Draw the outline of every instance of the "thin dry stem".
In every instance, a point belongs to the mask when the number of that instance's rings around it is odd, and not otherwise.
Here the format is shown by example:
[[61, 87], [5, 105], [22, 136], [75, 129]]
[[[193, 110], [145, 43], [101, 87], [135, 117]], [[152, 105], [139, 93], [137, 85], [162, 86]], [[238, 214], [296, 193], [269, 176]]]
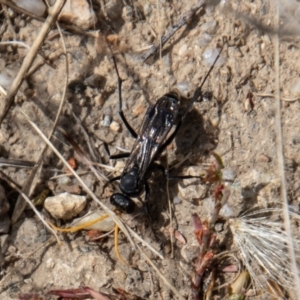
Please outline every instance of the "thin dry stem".
[[144, 54], [141, 56], [142, 61], [146, 61], [150, 56], [154, 54], [160, 49], [161, 49], [168, 40], [183, 26], [194, 16], [197, 12], [206, 2], [205, 0], [199, 0], [197, 4], [196, 4], [189, 10], [181, 16], [180, 17], [175, 24], [173, 24], [169, 27], [164, 35], [159, 35], [159, 40]]
[[52, 12], [47, 18], [42, 26], [40, 31], [33, 43], [25, 58], [24, 59], [20, 69], [11, 86], [11, 88], [7, 96], [3, 102], [0, 102], [0, 125], [1, 125], [9, 110], [12, 104], [13, 104], [14, 98], [18, 91], [32, 63], [36, 57], [38, 53], [39, 49], [44, 41], [51, 27], [56, 20], [60, 12], [66, 1], [67, 0], [60, 0], [55, 3]]
[[[62, 108], [64, 103], [67, 90], [67, 86], [69, 77], [69, 66], [67, 56], [67, 51], [64, 39], [58, 22], [56, 22], [56, 25], [60, 34], [63, 50], [65, 57], [65, 66], [66, 70], [65, 83], [63, 90], [63, 92], [58, 110], [56, 116], [55, 120], [48, 136], [49, 140], [53, 134], [58, 123], [59, 118], [61, 114]], [[22, 191], [26, 194], [30, 196], [31, 192], [33, 191], [35, 186], [34, 182], [36, 182], [35, 178], [37, 173], [38, 175], [38, 170], [41, 170], [43, 157], [48, 148], [47, 143], [41, 152], [37, 161], [28, 178], [23, 186]], [[26, 202], [23, 200], [21, 195], [19, 195], [16, 204], [11, 220], [12, 224], [16, 223], [19, 218], [24, 210], [26, 206]]]
[[0, 42], [0, 45], [17, 45], [21, 47], [23, 47], [29, 49], [30, 49], [30, 46], [29, 46], [25, 43], [21, 41], [8, 41], [4, 42]]
[[[166, 184], [166, 190], [168, 205], [169, 210], [170, 228], [173, 230], [170, 230], [170, 234], [171, 252], [171, 258], [174, 258], [174, 244], [173, 223], [173, 211], [171, 202], [170, 198], [169, 185], [169, 181], [167, 177]], [[167, 175], [168, 173], [168, 152], [166, 151], [167, 164], [166, 169], [167, 167]]]
[[[282, 125], [281, 116], [280, 87], [280, 70], [279, 65], [280, 61], [279, 50], [279, 36], [277, 32], [274, 39], [275, 45], [275, 80], [276, 90], [275, 94], [276, 104], [276, 130], [277, 136], [276, 143], [278, 164], [278, 168], [280, 172], [281, 188], [281, 197], [283, 202], [284, 218], [285, 229], [287, 234], [288, 250], [290, 255], [291, 265], [292, 269], [287, 271], [292, 273], [293, 278], [294, 276], [294, 285], [296, 288], [297, 299], [300, 299], [300, 281], [299, 272], [297, 266], [296, 258], [294, 249], [294, 245], [291, 227], [290, 216], [289, 212], [287, 194], [286, 181], [284, 168], [283, 147], [282, 130], [281, 123]], [[276, 26], [276, 31], [279, 32], [279, 0], [276, 3], [276, 14], [275, 18]]]
[[[276, 97], [275, 95], [267, 93], [253, 93], [254, 96], [263, 97], [268, 97], [272, 98]], [[281, 99], [280, 97], [281, 101], [290, 102], [294, 102], [300, 100], [299, 97], [291, 98], [287, 98], [281, 97]]]

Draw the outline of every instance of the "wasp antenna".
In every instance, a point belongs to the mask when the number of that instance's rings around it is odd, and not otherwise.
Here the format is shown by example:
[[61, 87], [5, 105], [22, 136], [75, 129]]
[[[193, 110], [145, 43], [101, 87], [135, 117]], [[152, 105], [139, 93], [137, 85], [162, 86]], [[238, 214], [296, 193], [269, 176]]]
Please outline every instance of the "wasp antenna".
[[215, 65], [221, 54], [224, 47], [224, 43], [221, 47], [219, 52], [212, 65], [202, 81], [202, 82], [199, 88], [202, 89], [203, 86], [208, 77], [213, 69]]

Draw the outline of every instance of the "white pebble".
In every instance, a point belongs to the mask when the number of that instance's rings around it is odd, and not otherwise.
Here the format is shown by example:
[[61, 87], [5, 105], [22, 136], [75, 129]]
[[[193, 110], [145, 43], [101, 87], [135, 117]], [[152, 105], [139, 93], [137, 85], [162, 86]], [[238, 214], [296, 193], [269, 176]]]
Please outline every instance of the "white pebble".
[[215, 34], [217, 31], [217, 21], [213, 20], [209, 21], [205, 23], [201, 26], [201, 30], [210, 34]]
[[71, 178], [67, 176], [62, 176], [64, 177], [60, 177], [57, 179], [57, 183], [60, 185], [67, 185], [71, 184], [72, 180]]
[[298, 78], [296, 78], [292, 83], [291, 88], [291, 92], [293, 96], [300, 98], [300, 79]]
[[175, 204], [179, 204], [183, 201], [177, 196], [176, 195], [173, 199], [173, 203]]
[[43, 2], [42, 0], [13, 0], [14, 3], [18, 6], [38, 16], [43, 16], [46, 10], [46, 6]]
[[146, 16], [149, 16], [151, 14], [152, 10], [151, 5], [147, 3], [146, 3], [143, 8], [144, 12], [145, 17]]
[[105, 115], [103, 120], [100, 122], [102, 126], [107, 127], [109, 127], [111, 124], [111, 117], [109, 115]]
[[226, 219], [228, 219], [232, 217], [234, 217], [234, 212], [232, 208], [226, 203], [221, 209], [219, 213], [220, 216]]
[[201, 47], [203, 47], [209, 44], [212, 39], [212, 36], [207, 33], [203, 33], [199, 39], [198, 40], [198, 45]]
[[[6, 91], [10, 90], [11, 85], [17, 74], [17, 70], [13, 70], [8, 68], [4, 68], [6, 69], [1, 70], [0, 75], [0, 86], [4, 88]], [[24, 81], [21, 86], [20, 91], [22, 92], [26, 89], [28, 85], [27, 85], [26, 81]]]
[[0, 84], [5, 90], [9, 90], [12, 83], [13, 79], [6, 71], [5, 69], [1, 71], [0, 76]]
[[[209, 49], [203, 52], [202, 57], [207, 65], [210, 66], [212, 66], [214, 62], [220, 51], [220, 49], [219, 48], [215, 48], [213, 49]], [[218, 59], [215, 65], [217, 67], [219, 67], [225, 64], [227, 60], [227, 57], [222, 53]]]
[[169, 70], [171, 66], [171, 58], [169, 53], [168, 53], [164, 56], [163, 57], [163, 61], [165, 65]]
[[231, 169], [223, 169], [222, 172], [222, 176], [224, 180], [230, 181], [234, 181], [234, 180], [236, 176], [235, 172]]
[[194, 86], [189, 82], [185, 82], [185, 81], [183, 82], [179, 82], [176, 86], [176, 87], [180, 93], [182, 95], [186, 97], [188, 97], [190, 93], [194, 90]]
[[179, 56], [183, 56], [187, 51], [188, 47], [186, 43], [185, 43], [179, 48], [178, 53]]
[[63, 193], [56, 196], [46, 198], [44, 205], [45, 209], [56, 219], [60, 219], [67, 220], [77, 215], [85, 208], [86, 204], [86, 197], [84, 196], [75, 195], [67, 193]]

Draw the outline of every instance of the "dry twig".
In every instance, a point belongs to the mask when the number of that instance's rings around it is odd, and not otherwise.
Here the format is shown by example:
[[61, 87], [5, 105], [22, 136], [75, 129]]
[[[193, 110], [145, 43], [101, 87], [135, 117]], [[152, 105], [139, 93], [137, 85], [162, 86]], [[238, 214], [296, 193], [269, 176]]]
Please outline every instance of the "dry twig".
[[183, 14], [175, 24], [170, 27], [167, 31], [146, 53], [141, 56], [142, 61], [146, 61], [150, 56], [156, 53], [160, 49], [161, 49], [168, 40], [183, 26], [189, 21], [206, 2], [206, 0], [199, 0], [197, 4], [192, 7], [189, 11]]
[[[277, 33], [274, 38], [275, 64], [275, 78], [276, 90], [275, 94], [276, 104], [276, 142], [278, 166], [281, 184], [281, 197], [283, 204], [283, 213], [285, 229], [287, 236], [288, 251], [290, 255], [291, 266], [291, 270], [287, 270], [288, 272], [292, 272], [294, 279], [294, 285], [296, 288], [297, 299], [300, 299], [300, 280], [298, 268], [296, 259], [295, 250], [291, 226], [290, 216], [288, 204], [287, 193], [286, 181], [284, 168], [283, 148], [281, 112], [280, 89], [280, 70], [279, 63], [280, 59], [279, 52], [279, 34]], [[279, 0], [276, 3], [276, 14], [275, 18], [276, 26], [276, 31], [279, 32]]]
[[13, 82], [10, 90], [7, 96], [3, 102], [0, 102], [0, 125], [1, 125], [8, 112], [10, 108], [13, 103], [15, 95], [17, 94], [18, 90], [22, 83], [27, 73], [38, 53], [38, 51], [47, 35], [51, 27], [56, 20], [60, 12], [66, 1], [67, 0], [58, 0], [53, 7], [53, 12], [47, 18], [45, 22], [42, 26], [39, 34], [33, 43], [28, 53], [24, 59], [21, 67], [16, 77]]
[[[58, 122], [62, 109], [63, 105], [65, 101], [65, 96], [66, 94], [69, 75], [69, 68], [67, 56], [67, 51], [62, 33], [59, 26], [58, 22], [55, 23], [59, 31], [62, 43], [62, 45], [65, 57], [65, 64], [66, 72], [64, 89], [54, 123], [50, 132], [47, 139], [50, 139], [54, 132]], [[46, 144], [41, 152], [37, 161], [22, 189], [23, 193], [29, 195], [33, 191], [34, 187], [33, 183], [37, 173], [41, 169], [43, 156], [47, 150], [48, 146]], [[21, 195], [19, 195], [13, 213], [11, 220], [12, 224], [16, 223], [26, 206], [26, 202], [23, 200]]]
[[[42, 17], [40, 17], [16, 5], [11, 1], [7, 0], [0, 0], [0, 4], [1, 4], [5, 5], [9, 7], [13, 10], [19, 13], [23, 14], [39, 21], [43, 23], [47, 20], [46, 19]], [[85, 35], [86, 36], [95, 37], [94, 33], [83, 30], [79, 27], [75, 25], [60, 24], [60, 25], [63, 29], [68, 30], [77, 34]]]

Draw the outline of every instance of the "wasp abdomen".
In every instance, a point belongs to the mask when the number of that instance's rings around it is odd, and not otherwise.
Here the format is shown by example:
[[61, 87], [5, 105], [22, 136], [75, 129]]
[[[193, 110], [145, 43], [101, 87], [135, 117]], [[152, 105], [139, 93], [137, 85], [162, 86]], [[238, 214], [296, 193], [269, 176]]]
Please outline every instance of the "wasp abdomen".
[[110, 199], [111, 204], [113, 205], [119, 210], [125, 213], [129, 214], [133, 213], [135, 209], [135, 202], [125, 195], [120, 193], [116, 193], [112, 195]]

